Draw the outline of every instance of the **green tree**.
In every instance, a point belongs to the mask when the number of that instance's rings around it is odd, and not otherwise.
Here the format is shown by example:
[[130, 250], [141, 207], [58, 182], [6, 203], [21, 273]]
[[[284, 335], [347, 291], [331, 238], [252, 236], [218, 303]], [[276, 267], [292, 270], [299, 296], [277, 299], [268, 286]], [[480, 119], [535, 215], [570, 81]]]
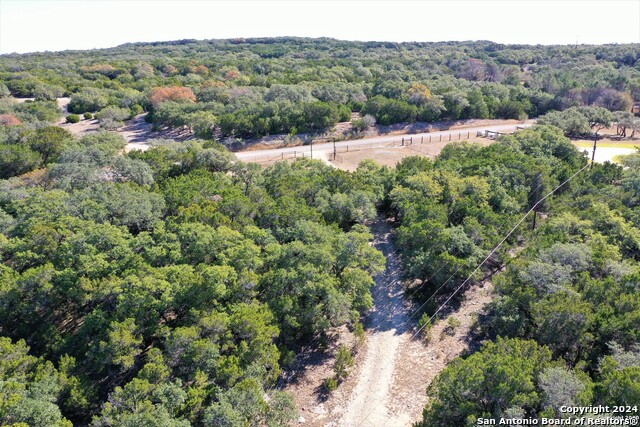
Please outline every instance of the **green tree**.
[[0, 178], [5, 179], [28, 172], [36, 168], [41, 162], [41, 158], [39, 154], [28, 147], [24, 145], [14, 144], [0, 144]]
[[42, 165], [45, 165], [51, 162], [56, 161], [64, 149], [71, 143], [72, 135], [69, 131], [56, 126], [50, 126], [35, 130], [28, 138], [27, 142], [32, 150], [40, 154], [42, 159]]
[[8, 338], [0, 336], [0, 421], [4, 425], [26, 425], [36, 427], [72, 427], [71, 423], [63, 417], [59, 408], [56, 403], [62, 392], [62, 378], [50, 362], [46, 362], [28, 354], [29, 349], [23, 340], [14, 343]]
[[544, 398], [542, 403], [545, 410], [545, 416], [563, 418], [568, 416], [561, 408], [575, 406], [587, 406], [593, 403], [593, 384], [588, 375], [568, 370], [562, 367], [551, 367], [546, 369], [541, 373], [539, 381]]
[[102, 90], [94, 88], [85, 88], [80, 92], [73, 94], [68, 105], [68, 111], [72, 113], [81, 114], [85, 112], [94, 112], [104, 109], [108, 104], [108, 99], [106, 93]]
[[100, 344], [100, 353], [105, 354], [108, 363], [117, 366], [123, 370], [129, 370], [134, 366], [136, 357], [142, 352], [141, 348], [142, 340], [136, 330], [135, 319], [129, 318], [121, 322], [112, 323], [108, 335], [108, 341], [102, 341]]
[[188, 427], [192, 424], [177, 414], [186, 400], [187, 396], [178, 383], [157, 385], [152, 384], [147, 381], [135, 378], [123, 387], [116, 387], [109, 400], [104, 405], [100, 415], [93, 418], [91, 427], [105, 427], [115, 425], [126, 427]]
[[465, 359], [455, 359], [429, 387], [428, 392], [432, 399], [425, 409], [421, 426], [467, 426], [475, 425], [478, 417], [491, 418], [500, 417], [513, 408], [520, 408], [527, 413], [534, 415], [541, 402], [536, 386], [542, 372], [553, 366], [550, 351], [532, 341], [510, 340], [498, 339], [496, 343], [491, 342], [484, 345], [482, 350]]

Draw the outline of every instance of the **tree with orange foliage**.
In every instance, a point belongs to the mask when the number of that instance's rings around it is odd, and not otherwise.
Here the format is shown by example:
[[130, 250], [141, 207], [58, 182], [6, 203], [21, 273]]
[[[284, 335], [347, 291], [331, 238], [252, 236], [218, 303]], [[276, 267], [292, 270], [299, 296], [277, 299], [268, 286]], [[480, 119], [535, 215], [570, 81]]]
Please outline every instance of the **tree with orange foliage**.
[[223, 77], [227, 80], [234, 80], [240, 77], [241, 73], [236, 69], [230, 69], [223, 71]]
[[169, 64], [164, 68], [164, 72], [166, 76], [171, 76], [175, 75], [179, 73], [179, 70], [173, 65]]
[[192, 72], [199, 75], [203, 76], [207, 76], [210, 72], [210, 70], [204, 65], [199, 65], [195, 67], [193, 67]]
[[0, 125], [3, 126], [16, 126], [22, 124], [22, 122], [19, 118], [12, 114], [0, 114]]
[[190, 88], [184, 87], [173, 86], [171, 87], [160, 87], [152, 89], [149, 95], [149, 100], [153, 107], [156, 108], [163, 102], [167, 101], [182, 102], [196, 102], [196, 96]]

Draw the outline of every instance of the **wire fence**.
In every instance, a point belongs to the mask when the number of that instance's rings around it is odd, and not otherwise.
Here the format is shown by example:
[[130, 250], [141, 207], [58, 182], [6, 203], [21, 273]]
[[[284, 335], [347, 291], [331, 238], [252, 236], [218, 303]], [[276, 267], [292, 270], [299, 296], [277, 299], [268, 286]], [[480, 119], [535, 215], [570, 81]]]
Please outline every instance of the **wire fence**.
[[283, 152], [277, 154], [273, 154], [258, 156], [253, 156], [243, 159], [248, 162], [257, 163], [268, 163], [280, 160], [294, 159], [301, 158], [309, 158], [313, 155], [308, 151], [295, 150], [291, 151]]
[[[462, 131], [445, 134], [441, 133], [434, 135], [426, 135], [406, 137], [390, 141], [366, 144], [356, 143], [345, 145], [336, 145], [334, 141], [334, 148], [328, 154], [328, 159], [332, 161], [343, 162], [343, 157], [339, 154], [368, 150], [384, 148], [406, 147], [424, 154], [428, 154], [428, 150], [417, 148], [422, 145], [444, 142], [451, 142], [471, 139], [472, 135], [470, 131], [465, 132]], [[285, 151], [275, 154], [246, 157], [246, 161], [257, 163], [269, 163], [281, 160], [285, 160], [301, 158], [313, 158], [313, 145], [309, 145], [309, 149], [304, 149]], [[522, 126], [516, 126], [514, 132], [504, 132], [488, 130], [476, 131], [476, 137], [495, 139], [503, 135], [511, 134], [526, 128]], [[328, 151], [324, 148], [322, 151]]]
[[403, 147], [408, 148], [423, 154], [429, 154], [428, 150], [419, 147], [424, 145], [441, 142], [451, 142], [471, 139], [471, 132], [461, 132], [445, 134], [415, 136], [409, 137], [404, 137], [398, 140], [394, 140], [381, 143], [361, 144], [344, 145], [335, 147], [335, 150], [329, 154], [329, 160], [342, 162], [343, 158], [338, 154], [367, 150], [384, 148]]

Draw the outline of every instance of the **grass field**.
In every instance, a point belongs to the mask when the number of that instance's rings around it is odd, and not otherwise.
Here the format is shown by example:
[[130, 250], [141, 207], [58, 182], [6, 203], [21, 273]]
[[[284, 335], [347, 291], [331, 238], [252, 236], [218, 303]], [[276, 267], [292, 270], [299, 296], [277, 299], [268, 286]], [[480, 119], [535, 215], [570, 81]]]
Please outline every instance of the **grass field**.
[[[640, 148], [640, 140], [634, 142], [630, 141], [621, 142], [604, 139], [597, 142], [597, 147], [608, 148], [620, 148], [633, 149]], [[582, 148], [593, 148], [593, 141], [585, 140], [577, 140], [572, 141], [575, 146]]]

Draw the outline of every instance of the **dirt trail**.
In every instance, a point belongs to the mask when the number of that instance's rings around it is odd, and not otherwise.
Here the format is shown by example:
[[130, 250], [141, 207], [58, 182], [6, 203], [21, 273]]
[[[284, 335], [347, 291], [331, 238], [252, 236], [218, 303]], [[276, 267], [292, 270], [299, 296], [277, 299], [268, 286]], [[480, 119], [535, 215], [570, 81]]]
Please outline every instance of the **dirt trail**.
[[[413, 339], [415, 319], [409, 319], [413, 309], [405, 296], [405, 289], [400, 280], [401, 264], [395, 246], [395, 235], [387, 221], [379, 220], [371, 228], [376, 238], [374, 245], [385, 254], [387, 261], [387, 271], [376, 278], [376, 286], [373, 292], [375, 306], [367, 320], [369, 336], [367, 348], [360, 370], [353, 379], [356, 383], [347, 402], [336, 407], [333, 412], [338, 421], [335, 425], [343, 427], [387, 426], [392, 427], [406, 427], [419, 420], [427, 401], [426, 388], [450, 361], [468, 348], [468, 335], [474, 324], [476, 314], [491, 300], [491, 285], [471, 287], [465, 294], [465, 300], [458, 309], [433, 327], [431, 333], [432, 338], [428, 344], [421, 338]], [[445, 332], [448, 320], [452, 315], [461, 323], [453, 330]]]
[[376, 278], [376, 285], [373, 291], [374, 307], [366, 320], [366, 326], [369, 332], [367, 349], [358, 377], [358, 381], [344, 410], [339, 425], [345, 426], [374, 425], [403, 425], [411, 421], [406, 414], [397, 414], [390, 408], [391, 390], [399, 347], [408, 339], [403, 332], [409, 320], [409, 310], [405, 303], [404, 291], [400, 278], [400, 262], [395, 250], [394, 235], [388, 223], [381, 219], [372, 225], [372, 231], [375, 237], [374, 245], [384, 254], [387, 261], [387, 270]]
[[[427, 402], [426, 387], [446, 366], [449, 362], [469, 348], [469, 333], [474, 324], [476, 316], [491, 299], [491, 283], [486, 283], [472, 287], [466, 291], [464, 300], [457, 309], [433, 326], [429, 343], [422, 338], [413, 339], [415, 320], [409, 318], [412, 312], [411, 304], [406, 300], [404, 287], [400, 280], [401, 264], [395, 249], [395, 235], [391, 225], [383, 219], [379, 219], [370, 227], [375, 237], [374, 244], [387, 258], [387, 270], [376, 278], [376, 285], [373, 290], [374, 306], [366, 318], [367, 344], [358, 354], [355, 368], [345, 382], [325, 400], [319, 391], [322, 387], [322, 381], [332, 375], [333, 353], [338, 346], [337, 342], [333, 344], [325, 357], [307, 365], [296, 383], [286, 388], [293, 394], [302, 417], [296, 425], [316, 427], [406, 427], [421, 419], [422, 411]], [[458, 327], [447, 329], [449, 317], [455, 317], [459, 322]], [[343, 344], [351, 339], [343, 331], [338, 333]]]

